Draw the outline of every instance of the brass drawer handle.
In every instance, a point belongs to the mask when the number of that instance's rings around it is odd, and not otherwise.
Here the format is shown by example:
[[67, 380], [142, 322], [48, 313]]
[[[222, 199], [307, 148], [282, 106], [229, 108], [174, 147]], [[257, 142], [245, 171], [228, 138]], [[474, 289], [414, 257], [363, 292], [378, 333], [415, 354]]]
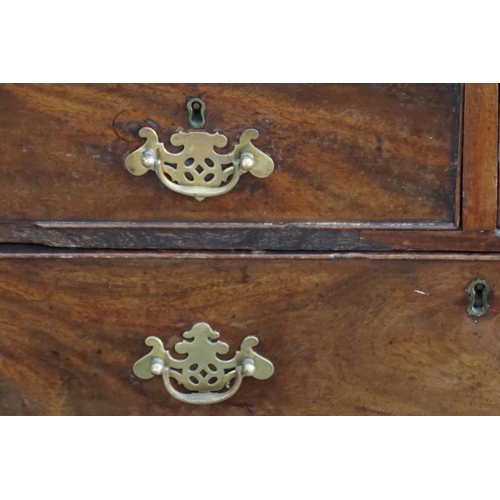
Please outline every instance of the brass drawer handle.
[[[164, 349], [163, 341], [156, 337], [148, 337], [145, 342], [153, 350], [134, 364], [133, 371], [136, 376], [142, 379], [150, 379], [156, 376], [162, 375], [165, 387], [170, 395], [182, 402], [198, 405], [204, 405], [218, 403], [228, 399], [237, 392], [241, 384], [243, 377], [252, 377], [261, 380], [271, 377], [274, 371], [274, 366], [270, 361], [256, 353], [252, 348], [260, 342], [256, 336], [247, 336], [242, 342], [240, 348], [231, 359], [225, 360], [218, 358], [217, 354], [226, 354], [229, 350], [229, 345], [218, 340], [220, 334], [212, 329], [207, 323], [197, 323], [190, 330], [183, 333], [183, 341], [175, 344], [174, 349], [177, 354], [188, 355], [183, 359], [173, 358], [169, 351]], [[195, 392], [188, 393], [180, 392], [172, 386], [171, 378], [186, 389]], [[228, 389], [224, 392], [218, 392], [224, 388]]]
[[127, 156], [125, 160], [125, 167], [132, 174], [136, 176], [144, 175], [150, 170], [154, 171], [162, 183], [174, 192], [195, 198], [200, 201], [205, 198], [222, 195], [232, 190], [242, 175], [247, 172], [259, 178], [266, 178], [274, 171], [274, 162], [270, 157], [255, 147], [251, 142], [259, 136], [256, 129], [247, 129], [241, 135], [239, 141], [228, 154], [221, 154], [214, 151], [214, 147], [225, 147], [229, 139], [218, 133], [211, 134], [206, 132], [179, 132], [172, 135], [170, 141], [172, 145], [184, 147], [180, 153], [170, 153], [159, 140], [156, 132], [148, 127], [140, 128], [139, 135], [147, 141], [138, 149]]

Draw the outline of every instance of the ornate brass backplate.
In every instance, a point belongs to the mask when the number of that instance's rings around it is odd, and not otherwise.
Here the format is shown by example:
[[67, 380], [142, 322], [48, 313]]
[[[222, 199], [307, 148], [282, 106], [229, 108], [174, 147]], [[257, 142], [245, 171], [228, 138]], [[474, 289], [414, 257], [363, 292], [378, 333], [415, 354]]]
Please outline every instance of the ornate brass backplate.
[[[221, 359], [217, 356], [225, 354], [229, 351], [229, 346], [219, 340], [220, 334], [212, 329], [207, 323], [197, 323], [190, 330], [183, 333], [183, 341], [175, 344], [174, 351], [178, 354], [187, 356], [180, 360], [172, 356], [169, 351], [164, 349], [163, 341], [156, 337], [148, 337], [144, 343], [152, 348], [151, 352], [139, 360], [134, 364], [133, 371], [136, 376], [142, 379], [149, 379], [155, 376], [162, 376], [166, 388], [170, 395], [183, 402], [199, 405], [218, 403], [231, 397], [240, 387], [243, 377], [252, 377], [262, 380], [271, 377], [274, 371], [274, 366], [270, 361], [255, 352], [252, 348], [259, 344], [259, 339], [255, 336], [247, 336], [242, 342], [240, 348], [231, 359]], [[179, 384], [192, 393], [181, 392], [172, 386], [171, 378]]]
[[219, 133], [196, 132], [179, 132], [172, 135], [170, 139], [171, 145], [184, 148], [178, 153], [169, 152], [161, 142], [160, 144], [156, 131], [148, 127], [140, 128], [139, 136], [147, 140], [143, 145], [125, 158], [125, 167], [133, 175], [140, 176], [152, 170], [166, 187], [177, 193], [193, 197], [200, 201], [206, 198], [225, 194], [234, 188], [242, 174], [249, 172], [256, 177], [265, 178], [273, 172], [274, 164], [272, 159], [253, 145], [252, 140], [257, 139], [259, 135], [256, 129], [247, 129], [241, 135], [239, 141], [228, 154], [216, 153], [215, 147], [224, 148], [229, 140]]

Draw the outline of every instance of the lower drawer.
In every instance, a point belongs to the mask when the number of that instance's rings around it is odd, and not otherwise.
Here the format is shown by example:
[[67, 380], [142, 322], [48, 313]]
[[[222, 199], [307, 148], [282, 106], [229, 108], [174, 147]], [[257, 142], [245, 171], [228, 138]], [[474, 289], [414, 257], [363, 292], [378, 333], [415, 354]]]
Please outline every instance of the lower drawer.
[[[417, 255], [357, 255], [299, 256], [132, 253], [53, 253], [0, 254], [0, 414], [100, 414], [113, 415], [144, 414], [175, 415], [194, 414], [500, 414], [500, 324], [494, 293], [500, 281], [500, 264], [498, 256]], [[182, 403], [166, 393], [161, 377], [142, 381], [131, 371], [135, 362], [151, 350], [143, 343], [147, 336], [157, 336], [170, 348], [196, 322], [206, 322], [219, 332], [233, 354], [246, 335], [260, 334], [257, 351], [274, 363], [275, 373], [265, 381], [245, 377], [238, 392], [226, 401], [206, 407]], [[467, 315], [466, 285], [479, 274], [491, 284], [490, 311], [479, 319]]]

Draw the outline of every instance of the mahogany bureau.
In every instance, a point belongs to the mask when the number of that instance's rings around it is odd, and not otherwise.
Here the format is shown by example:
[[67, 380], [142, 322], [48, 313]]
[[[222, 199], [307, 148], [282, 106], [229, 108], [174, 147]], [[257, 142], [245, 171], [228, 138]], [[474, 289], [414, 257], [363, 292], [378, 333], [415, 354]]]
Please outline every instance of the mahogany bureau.
[[0, 128], [4, 150], [0, 160], [0, 415], [441, 415], [500, 414], [500, 304], [495, 297], [500, 283], [500, 240], [498, 232], [498, 86], [494, 84], [323, 84], [55, 85], [0, 85]]

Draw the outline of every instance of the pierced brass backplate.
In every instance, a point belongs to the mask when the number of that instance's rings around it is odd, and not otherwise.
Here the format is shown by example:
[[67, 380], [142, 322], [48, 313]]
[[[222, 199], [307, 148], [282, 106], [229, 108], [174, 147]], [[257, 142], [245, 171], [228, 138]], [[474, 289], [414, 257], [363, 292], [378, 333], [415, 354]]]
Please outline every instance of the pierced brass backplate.
[[241, 135], [239, 141], [228, 154], [221, 154], [214, 151], [215, 147], [224, 148], [229, 141], [225, 136], [218, 133], [211, 134], [206, 132], [181, 132], [173, 134], [170, 139], [171, 145], [184, 148], [178, 153], [171, 153], [160, 143], [156, 132], [148, 126], [140, 129], [139, 136], [147, 140], [145, 144], [125, 158], [125, 167], [130, 173], [136, 176], [144, 175], [150, 170], [154, 171], [163, 185], [177, 193], [193, 197], [201, 202], [204, 198], [222, 195], [232, 190], [242, 174], [249, 172], [257, 178], [266, 178], [274, 171], [274, 163], [272, 159], [253, 145], [252, 140], [257, 139], [259, 135], [256, 129], [247, 129]]
[[467, 313], [471, 316], [481, 317], [487, 313], [490, 307], [489, 297], [491, 290], [490, 284], [485, 280], [478, 277], [471, 281], [467, 287], [466, 292], [469, 298], [468, 302]]
[[[226, 354], [229, 350], [229, 345], [218, 340], [220, 334], [212, 329], [207, 323], [197, 323], [190, 330], [183, 333], [183, 341], [175, 344], [174, 351], [178, 354], [187, 356], [182, 359], [174, 358], [169, 351], [164, 349], [163, 341], [156, 337], [148, 337], [144, 343], [152, 348], [151, 352], [139, 360], [134, 364], [133, 371], [136, 376], [142, 379], [149, 379], [155, 376], [162, 376], [166, 390], [173, 397], [183, 402], [199, 405], [213, 404], [226, 400], [237, 392], [241, 384], [243, 377], [252, 377], [261, 380], [271, 377], [274, 372], [274, 366], [270, 361], [256, 353], [252, 348], [260, 342], [256, 336], [247, 336], [242, 342], [240, 348], [231, 359], [219, 359], [218, 354]], [[188, 393], [181, 392], [173, 387], [171, 380], [172, 379], [189, 391], [195, 391]]]

